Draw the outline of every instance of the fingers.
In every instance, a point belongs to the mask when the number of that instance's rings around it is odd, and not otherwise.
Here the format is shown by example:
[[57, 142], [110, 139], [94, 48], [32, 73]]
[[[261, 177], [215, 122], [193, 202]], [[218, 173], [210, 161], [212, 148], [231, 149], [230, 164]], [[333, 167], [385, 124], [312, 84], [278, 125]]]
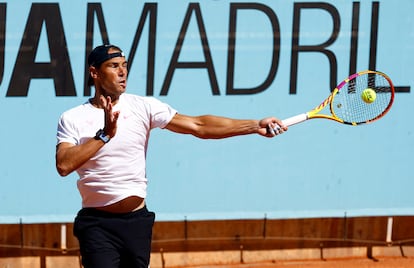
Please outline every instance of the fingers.
[[100, 95], [100, 99], [101, 105], [104, 109], [106, 111], [112, 111], [113, 103], [112, 105], [112, 100], [110, 96], [104, 97], [106, 96]]
[[278, 128], [283, 132], [288, 130], [287, 126], [285, 126], [282, 120], [276, 118], [274, 126], [274, 128]]
[[276, 118], [271, 118], [271, 122], [266, 125], [266, 136], [271, 137], [284, 133], [288, 128], [284, 125], [282, 121]]
[[106, 98], [102, 95], [100, 95], [99, 99], [102, 107], [104, 107], [104, 110], [107, 106], [108, 102], [111, 102], [111, 98], [109, 96]]
[[116, 121], [117, 121], [120, 114], [120, 111], [117, 111], [113, 113], [113, 120]]
[[102, 105], [104, 110], [105, 116], [105, 124], [104, 129], [106, 134], [108, 134], [111, 138], [116, 134], [117, 126], [117, 121], [119, 117], [120, 111], [117, 111], [113, 112], [113, 105], [112, 100], [110, 96], [104, 97], [102, 94], [100, 97], [101, 106]]
[[272, 124], [268, 124], [266, 128], [266, 134], [268, 135], [275, 136], [276, 134], [274, 128], [270, 125]]
[[109, 119], [113, 117], [112, 109], [113, 107], [112, 100], [110, 96], [104, 97], [102, 94], [100, 97], [101, 106], [103, 107], [105, 114], [106, 118], [110, 118]]
[[270, 134], [270, 136], [275, 136], [284, 133], [287, 129], [286, 127], [275, 124], [268, 124], [267, 128], [267, 134]]

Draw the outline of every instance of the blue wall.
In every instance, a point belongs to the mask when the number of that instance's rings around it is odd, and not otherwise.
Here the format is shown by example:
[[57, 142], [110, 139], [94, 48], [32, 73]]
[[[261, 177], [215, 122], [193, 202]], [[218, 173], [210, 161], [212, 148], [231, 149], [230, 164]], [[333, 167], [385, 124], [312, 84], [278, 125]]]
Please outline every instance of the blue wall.
[[[412, 215], [414, 211], [412, 164], [412, 153], [414, 146], [412, 117], [414, 106], [411, 88], [413, 84], [414, 38], [413, 0], [400, 0], [397, 6], [393, 0], [371, 1], [259, 1], [166, 1], [149, 2], [137, 1], [102, 1], [95, 5], [81, 0], [32, 2], [19, 0], [0, 3], [0, 105], [1, 112], [0, 151], [0, 223], [71, 221], [80, 207], [80, 199], [76, 187], [76, 173], [64, 178], [59, 177], [54, 167], [55, 139], [57, 119], [64, 110], [88, 100], [90, 92], [85, 86], [85, 53], [106, 40], [123, 48], [131, 63], [128, 89], [130, 93], [155, 96], [185, 114], [216, 114], [230, 117], [259, 119], [270, 115], [285, 118], [312, 108], [326, 97], [332, 87], [355, 70], [376, 69], [387, 73], [393, 80], [398, 92], [392, 109], [384, 118], [370, 125], [359, 127], [346, 126], [323, 120], [316, 120], [291, 127], [289, 132], [274, 139], [265, 139], [258, 136], [246, 136], [223, 140], [202, 140], [157, 129], [152, 134], [148, 153], [149, 207], [157, 213], [158, 220], [254, 218], [322, 217], [372, 215]], [[155, 39], [151, 39], [148, 31], [153, 31]], [[304, 52], [306, 46], [313, 51]]]

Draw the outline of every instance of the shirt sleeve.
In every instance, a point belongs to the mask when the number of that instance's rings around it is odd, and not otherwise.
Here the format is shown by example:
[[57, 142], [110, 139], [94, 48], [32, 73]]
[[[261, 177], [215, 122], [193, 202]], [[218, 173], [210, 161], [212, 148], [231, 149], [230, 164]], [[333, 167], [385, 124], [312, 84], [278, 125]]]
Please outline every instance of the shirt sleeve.
[[177, 112], [176, 110], [169, 105], [159, 100], [152, 97], [148, 97], [147, 99], [149, 106], [151, 118], [151, 128], [165, 128], [172, 119]]
[[67, 142], [75, 145], [79, 144], [78, 132], [74, 126], [70, 122], [67, 115], [65, 113], [63, 114], [62, 114], [59, 120], [57, 128], [57, 144], [64, 142]]

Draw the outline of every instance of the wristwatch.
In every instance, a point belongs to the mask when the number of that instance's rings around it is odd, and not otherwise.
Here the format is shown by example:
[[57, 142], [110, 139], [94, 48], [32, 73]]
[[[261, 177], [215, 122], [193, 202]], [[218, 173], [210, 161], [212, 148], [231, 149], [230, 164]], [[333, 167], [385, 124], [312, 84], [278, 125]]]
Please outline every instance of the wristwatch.
[[94, 138], [97, 140], [101, 140], [105, 143], [108, 143], [110, 141], [110, 137], [106, 134], [105, 133], [103, 129], [99, 129], [96, 134]]

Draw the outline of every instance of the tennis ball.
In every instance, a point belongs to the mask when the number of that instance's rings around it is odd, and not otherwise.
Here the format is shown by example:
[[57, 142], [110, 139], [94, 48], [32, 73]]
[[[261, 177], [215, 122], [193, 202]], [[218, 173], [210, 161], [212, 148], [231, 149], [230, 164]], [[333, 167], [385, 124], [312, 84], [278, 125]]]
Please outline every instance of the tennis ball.
[[373, 89], [369, 88], [367, 88], [362, 92], [361, 97], [364, 102], [369, 104], [374, 102], [376, 98], [376, 93]]

